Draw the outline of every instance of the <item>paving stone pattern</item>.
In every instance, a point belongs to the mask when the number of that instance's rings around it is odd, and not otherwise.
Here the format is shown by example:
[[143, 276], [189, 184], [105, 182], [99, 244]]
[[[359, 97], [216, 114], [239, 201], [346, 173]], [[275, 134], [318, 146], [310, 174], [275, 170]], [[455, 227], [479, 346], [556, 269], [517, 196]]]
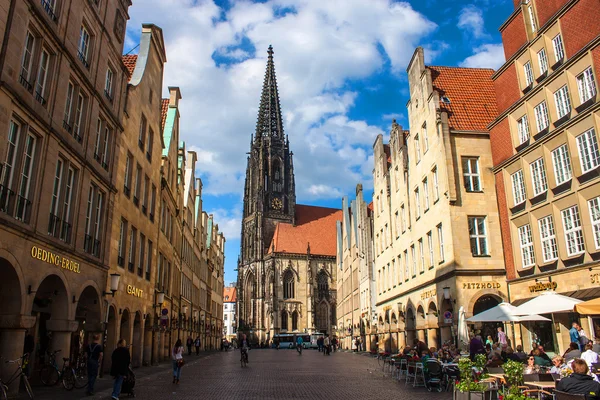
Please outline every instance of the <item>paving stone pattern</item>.
[[[136, 395], [138, 399], [158, 400], [173, 399], [350, 399], [389, 399], [393, 398], [451, 400], [451, 393], [431, 393], [423, 388], [405, 387], [404, 382], [398, 382], [382, 372], [375, 359], [370, 356], [345, 352], [338, 352], [326, 357], [315, 350], [305, 350], [300, 357], [295, 350], [282, 350], [265, 349], [249, 351], [249, 365], [243, 369], [240, 365], [238, 351], [231, 351], [223, 353], [213, 353], [200, 358], [188, 357], [188, 363], [183, 367], [180, 385], [172, 384], [172, 374], [167, 364], [158, 367], [142, 368], [137, 371]], [[110, 399], [109, 378], [104, 378], [95, 395], [90, 397], [83, 396], [83, 391], [66, 392], [59, 387], [36, 394], [36, 400], [53, 399]]]

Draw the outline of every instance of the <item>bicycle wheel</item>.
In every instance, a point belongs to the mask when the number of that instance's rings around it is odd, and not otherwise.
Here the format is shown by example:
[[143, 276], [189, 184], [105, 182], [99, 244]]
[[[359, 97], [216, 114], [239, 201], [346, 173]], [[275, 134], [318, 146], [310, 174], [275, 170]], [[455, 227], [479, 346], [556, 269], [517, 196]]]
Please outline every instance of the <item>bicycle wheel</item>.
[[69, 391], [73, 389], [75, 385], [75, 374], [74, 374], [72, 369], [71, 368], [67, 368], [63, 373], [62, 378], [62, 382], [65, 389]]
[[75, 371], [75, 378], [74, 376], [75, 381], [74, 385], [76, 389], [80, 389], [86, 387], [88, 384], [87, 368], [81, 367]]
[[32, 389], [28, 379], [26, 375], [22, 375], [23, 384], [30, 399], [33, 400], [34, 398], [33, 390]]
[[58, 382], [59, 376], [57, 369], [55, 368], [51, 365], [45, 365], [41, 368], [40, 373], [40, 379], [43, 384], [47, 386], [53, 386]]
[[3, 384], [5, 383], [0, 382], [0, 399], [3, 400], [8, 400], [7, 391], [7, 387]]

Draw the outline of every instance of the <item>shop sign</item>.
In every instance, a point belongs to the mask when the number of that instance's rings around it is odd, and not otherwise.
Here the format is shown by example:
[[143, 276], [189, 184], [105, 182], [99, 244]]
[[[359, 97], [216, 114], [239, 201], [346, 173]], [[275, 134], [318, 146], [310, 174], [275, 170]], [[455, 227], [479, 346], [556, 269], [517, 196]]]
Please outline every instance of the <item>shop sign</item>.
[[443, 315], [444, 321], [444, 323], [452, 323], [453, 321], [453, 315], [451, 311], [445, 311]]
[[557, 282], [539, 282], [534, 285], [528, 287], [531, 293], [539, 292], [549, 290], [556, 290], [558, 285]]
[[437, 295], [437, 291], [436, 289], [432, 289], [421, 293], [421, 300], [424, 300], [429, 298], [434, 297]]
[[501, 286], [501, 284], [497, 282], [466, 282], [464, 283], [463, 284], [463, 289], [499, 289]]
[[594, 284], [600, 284], [600, 273], [595, 273], [590, 275], [591, 283]]
[[76, 273], [80, 273], [80, 264], [77, 262], [64, 257], [36, 246], [32, 246], [31, 253], [32, 258], [40, 260], [47, 263], [70, 271]]
[[141, 298], [143, 295], [143, 290], [137, 288], [131, 285], [127, 285], [127, 289], [126, 291], [128, 295], [130, 295]]

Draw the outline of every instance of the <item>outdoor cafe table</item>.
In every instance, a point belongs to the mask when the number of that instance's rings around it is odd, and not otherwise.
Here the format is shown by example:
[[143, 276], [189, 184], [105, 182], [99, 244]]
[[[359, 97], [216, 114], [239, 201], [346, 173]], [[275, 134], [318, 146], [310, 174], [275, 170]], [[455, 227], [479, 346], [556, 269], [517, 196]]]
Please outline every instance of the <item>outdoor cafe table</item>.
[[503, 382], [505, 382], [504, 374], [488, 374], [488, 376], [502, 381]]
[[[544, 389], [556, 390], [555, 389], [556, 383], [554, 382], [525, 382], [523, 383], [527, 386], [533, 386], [543, 390]], [[541, 399], [541, 392], [538, 392], [538, 399]]]

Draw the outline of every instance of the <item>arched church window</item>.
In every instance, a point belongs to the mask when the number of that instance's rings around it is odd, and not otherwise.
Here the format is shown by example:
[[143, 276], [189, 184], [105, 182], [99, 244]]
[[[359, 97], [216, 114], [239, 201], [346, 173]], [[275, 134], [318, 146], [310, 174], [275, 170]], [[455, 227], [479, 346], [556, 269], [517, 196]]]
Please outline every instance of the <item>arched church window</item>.
[[328, 298], [329, 296], [329, 288], [328, 281], [329, 279], [325, 271], [321, 270], [319, 273], [317, 278], [318, 292], [319, 299]]
[[288, 314], [285, 310], [281, 312], [281, 329], [283, 330], [287, 330], [288, 328]]
[[298, 330], [298, 314], [295, 310], [292, 314], [292, 330]]
[[284, 299], [287, 299], [294, 298], [294, 276], [291, 270], [287, 270], [284, 274], [283, 281], [283, 295]]

